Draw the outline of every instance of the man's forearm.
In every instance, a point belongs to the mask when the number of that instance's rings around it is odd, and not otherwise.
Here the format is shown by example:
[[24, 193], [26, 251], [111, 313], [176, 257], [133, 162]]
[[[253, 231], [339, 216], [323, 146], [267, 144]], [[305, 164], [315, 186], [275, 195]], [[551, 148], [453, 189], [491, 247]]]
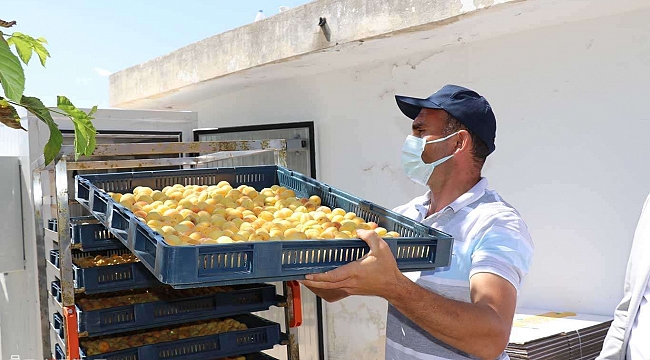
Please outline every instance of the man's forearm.
[[494, 309], [484, 304], [473, 304], [449, 299], [434, 293], [416, 284], [404, 276], [398, 282], [397, 287], [386, 299], [400, 312], [436, 338], [460, 350], [484, 359], [496, 359], [507, 345], [510, 331], [510, 325], [503, 322]]

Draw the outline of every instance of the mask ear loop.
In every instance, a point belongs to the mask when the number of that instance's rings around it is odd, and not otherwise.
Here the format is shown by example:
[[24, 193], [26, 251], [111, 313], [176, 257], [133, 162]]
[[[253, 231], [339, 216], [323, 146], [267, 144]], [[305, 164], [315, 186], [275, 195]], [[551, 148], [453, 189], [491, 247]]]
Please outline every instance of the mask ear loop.
[[441, 142], [446, 140], [456, 135], [460, 132], [460, 130], [456, 132], [442, 138], [428, 141], [425, 141], [425, 145], [428, 144]]
[[[461, 141], [459, 138], [459, 142], [458, 140], [456, 148], [455, 153], [459, 150], [460, 150], [463, 145], [462, 139]], [[461, 130], [460, 130], [456, 133], [460, 133]]]

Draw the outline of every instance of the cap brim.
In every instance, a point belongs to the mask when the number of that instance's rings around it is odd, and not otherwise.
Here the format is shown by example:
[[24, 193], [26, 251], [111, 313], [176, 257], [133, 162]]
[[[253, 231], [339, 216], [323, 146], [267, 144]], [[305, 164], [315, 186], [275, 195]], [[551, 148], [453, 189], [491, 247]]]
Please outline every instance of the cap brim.
[[419, 114], [422, 108], [435, 109], [442, 109], [441, 106], [427, 99], [424, 99], [395, 95], [396, 101], [399, 108], [403, 113], [406, 116], [414, 120]]

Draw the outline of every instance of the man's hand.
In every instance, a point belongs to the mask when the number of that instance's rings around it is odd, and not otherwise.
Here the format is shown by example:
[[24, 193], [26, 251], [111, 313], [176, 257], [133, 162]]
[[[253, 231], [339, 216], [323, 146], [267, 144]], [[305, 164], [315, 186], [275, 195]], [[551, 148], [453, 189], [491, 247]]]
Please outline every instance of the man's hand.
[[373, 231], [365, 230], [357, 230], [359, 237], [367, 243], [370, 249], [369, 253], [361, 259], [325, 273], [308, 275], [302, 283], [317, 294], [321, 292], [325, 300], [331, 301], [324, 296], [330, 295], [335, 301], [348, 295], [361, 295], [380, 296], [390, 301], [390, 296], [402, 281], [404, 277], [398, 269], [395, 258], [387, 243]]
[[338, 301], [345, 298], [349, 295], [342, 290], [336, 289], [321, 289], [308, 286], [303, 281], [299, 281], [304, 285], [317, 296], [330, 303]]

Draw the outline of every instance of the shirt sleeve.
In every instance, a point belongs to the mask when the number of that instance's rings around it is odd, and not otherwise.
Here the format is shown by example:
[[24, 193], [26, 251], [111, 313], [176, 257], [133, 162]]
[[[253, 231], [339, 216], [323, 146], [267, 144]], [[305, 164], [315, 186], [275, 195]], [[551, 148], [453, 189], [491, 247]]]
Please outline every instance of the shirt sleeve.
[[524, 278], [529, 271], [534, 251], [534, 245], [524, 222], [518, 216], [505, 221], [497, 221], [485, 231], [475, 247], [471, 260], [470, 278], [477, 273], [491, 273], [500, 276], [508, 281], [518, 290]]

